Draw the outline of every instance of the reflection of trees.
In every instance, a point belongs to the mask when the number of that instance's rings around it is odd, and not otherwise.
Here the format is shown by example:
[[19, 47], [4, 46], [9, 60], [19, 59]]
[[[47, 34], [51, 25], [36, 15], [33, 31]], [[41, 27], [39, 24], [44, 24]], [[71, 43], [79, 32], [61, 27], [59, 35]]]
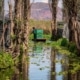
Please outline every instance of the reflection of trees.
[[39, 53], [42, 53], [43, 48], [43, 44], [42, 43], [38, 43], [34, 42], [33, 48], [33, 52], [32, 56], [34, 56]]
[[[28, 56], [27, 55], [23, 54], [22, 59], [22, 74], [23, 80], [28, 80]], [[27, 60], [26, 57], [26, 55], [27, 56]]]
[[68, 80], [80, 80], [80, 69], [79, 71], [72, 72], [71, 71], [71, 70], [75, 71], [72, 69], [75, 67], [72, 66], [73, 62], [74, 61], [69, 60], [69, 66], [68, 70], [69, 68], [68, 76]]
[[55, 80], [55, 56], [56, 52], [53, 47], [51, 50], [51, 80]]
[[17, 68], [15, 68], [14, 75], [13, 73], [12, 80], [19, 80], [19, 69]]
[[13, 75], [12, 80], [28, 80], [28, 59], [26, 54], [22, 54], [20, 58], [19, 64], [17, 66]]
[[77, 78], [78, 76], [77, 80], [80, 80], [80, 69], [77, 74]]
[[63, 59], [64, 63], [62, 63], [62, 69], [65, 74], [65, 76], [63, 73], [63, 80], [68, 80], [68, 74], [67, 76], [68, 68], [68, 58], [65, 54], [62, 58], [62, 61]]

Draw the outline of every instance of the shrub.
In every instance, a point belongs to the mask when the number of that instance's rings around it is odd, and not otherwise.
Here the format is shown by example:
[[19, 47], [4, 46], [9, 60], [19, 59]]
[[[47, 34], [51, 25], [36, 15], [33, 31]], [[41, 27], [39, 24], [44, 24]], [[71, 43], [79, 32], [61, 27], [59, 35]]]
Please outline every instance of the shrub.
[[61, 46], [67, 47], [68, 45], [68, 40], [65, 38], [63, 38], [61, 42]]
[[12, 79], [12, 77], [14, 73], [14, 68], [7, 68], [6, 70], [2, 70], [4, 69], [0, 70], [0, 80], [8, 80]]
[[60, 39], [59, 40], [58, 38], [57, 43], [60, 47], [61, 45], [62, 38]]
[[3, 51], [0, 51], [0, 68], [6, 68], [10, 66], [14, 65], [14, 62], [11, 55], [10, 54]]
[[70, 42], [68, 46], [69, 51], [75, 53], [77, 51], [76, 44], [72, 42]]

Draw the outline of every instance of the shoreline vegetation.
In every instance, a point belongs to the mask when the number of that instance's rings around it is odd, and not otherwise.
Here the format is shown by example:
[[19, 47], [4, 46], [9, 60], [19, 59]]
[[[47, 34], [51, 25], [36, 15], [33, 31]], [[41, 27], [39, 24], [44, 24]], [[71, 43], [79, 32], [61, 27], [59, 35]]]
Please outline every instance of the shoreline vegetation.
[[[69, 43], [69, 41], [67, 39], [63, 38], [60, 39], [56, 41], [50, 41], [50, 39], [51, 35], [49, 33], [48, 35], [46, 34], [43, 36], [48, 40], [44, 43], [42, 44], [53, 47], [54, 49], [62, 55], [66, 55], [68, 57], [69, 61], [72, 61], [72, 63], [67, 66], [70, 66], [74, 68], [70, 69], [70, 72], [73, 74], [77, 72], [79, 69], [80, 71], [80, 64], [79, 66], [80, 62], [79, 63], [80, 58], [76, 55], [76, 48], [74, 43]], [[0, 53], [0, 68], [1, 70], [5, 69], [10, 68], [18, 64], [19, 60], [19, 57], [18, 57], [14, 60], [10, 54], [8, 53], [4, 54], [6, 53], [3, 51], [1, 52]], [[35, 43], [32, 41], [33, 35], [30, 35], [29, 39], [30, 41], [29, 42], [29, 46], [33, 45]], [[40, 42], [36, 43], [38, 44], [42, 43]], [[63, 60], [62, 63], [64, 62]], [[67, 74], [66, 72], [65, 74]]]

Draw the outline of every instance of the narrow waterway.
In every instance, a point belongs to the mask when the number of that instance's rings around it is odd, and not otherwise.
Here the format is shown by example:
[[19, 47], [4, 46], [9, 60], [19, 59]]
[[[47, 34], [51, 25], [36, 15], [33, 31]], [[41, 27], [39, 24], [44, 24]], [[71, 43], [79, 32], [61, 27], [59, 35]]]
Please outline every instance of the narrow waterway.
[[[22, 64], [24, 65], [17, 67], [12, 68], [14, 69], [1, 70], [0, 73], [0, 80], [69, 80], [68, 75], [67, 73], [67, 75], [61, 74], [68, 70], [68, 65], [67, 67], [68, 61], [68, 60], [67, 56], [60, 53], [56, 51], [53, 47], [49, 46], [43, 45], [43, 43], [39, 43], [41, 44], [34, 44], [32, 47], [31, 46], [29, 51], [28, 54], [29, 59], [27, 64], [25, 60]], [[22, 67], [22, 71], [21, 69], [20, 67]], [[26, 57], [25, 55], [24, 57]], [[73, 78], [72, 80], [74, 80]], [[77, 80], [76, 78], [75, 80]]]
[[[63, 55], [59, 53], [55, 50], [54, 49], [54, 48], [50, 46], [45, 46], [44, 44], [44, 46], [41, 44], [34, 44], [33, 48], [32, 46], [32, 50], [33, 51], [29, 52], [29, 70], [27, 71], [29, 71], [28, 75], [28, 79], [31, 80], [45, 80], [43, 79], [48, 80], [63, 80], [65, 76], [61, 74], [60, 73], [64, 71], [64, 69], [62, 69], [66, 66], [66, 62], [67, 62], [65, 59], [64, 55]], [[63, 66], [62, 62], [64, 62], [65, 66], [64, 64], [64, 67]]]
[[29, 80], [45, 80], [43, 79], [48, 80], [50, 80], [50, 76], [51, 66], [51, 60], [50, 59], [51, 55], [50, 57], [51, 53], [51, 48], [44, 47], [40, 45], [34, 45], [33, 50], [30, 54], [32, 54], [28, 57], [30, 57], [29, 72]]

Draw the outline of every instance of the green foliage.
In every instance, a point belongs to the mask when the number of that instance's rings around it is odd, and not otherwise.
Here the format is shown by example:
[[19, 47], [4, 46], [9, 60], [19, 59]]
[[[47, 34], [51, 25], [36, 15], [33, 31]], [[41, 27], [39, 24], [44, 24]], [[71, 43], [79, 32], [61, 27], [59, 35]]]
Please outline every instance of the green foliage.
[[5, 70], [0, 70], [0, 80], [10, 80], [12, 78], [14, 71], [12, 68], [9, 68]]
[[44, 38], [48, 40], [50, 40], [51, 36], [50, 34], [44, 34], [43, 37]]
[[57, 40], [57, 45], [65, 47], [67, 47], [68, 43], [68, 40], [65, 38], [61, 38]]
[[[51, 36], [50, 34], [43, 34], [43, 38], [44, 38], [48, 40], [50, 40]], [[33, 38], [33, 34], [30, 34], [29, 39], [32, 40]]]
[[68, 43], [68, 40], [66, 38], [62, 38], [61, 45], [62, 46], [67, 47]]
[[[69, 42], [66, 38], [62, 38], [56, 41], [51, 42], [51, 44], [49, 45], [51, 45], [61, 53], [64, 54], [68, 54], [75, 55], [78, 53], [76, 46], [77, 45], [72, 42]], [[75, 54], [73, 54], [73, 53], [74, 53]]]
[[10, 54], [3, 51], [0, 51], [0, 68], [6, 68], [10, 66], [13, 66], [14, 64], [14, 62], [11, 55]]
[[77, 53], [77, 51], [76, 44], [72, 42], [70, 42], [68, 46], [69, 51], [73, 53]]
[[57, 39], [57, 43], [60, 47], [61, 46], [62, 38], [58, 40]]

